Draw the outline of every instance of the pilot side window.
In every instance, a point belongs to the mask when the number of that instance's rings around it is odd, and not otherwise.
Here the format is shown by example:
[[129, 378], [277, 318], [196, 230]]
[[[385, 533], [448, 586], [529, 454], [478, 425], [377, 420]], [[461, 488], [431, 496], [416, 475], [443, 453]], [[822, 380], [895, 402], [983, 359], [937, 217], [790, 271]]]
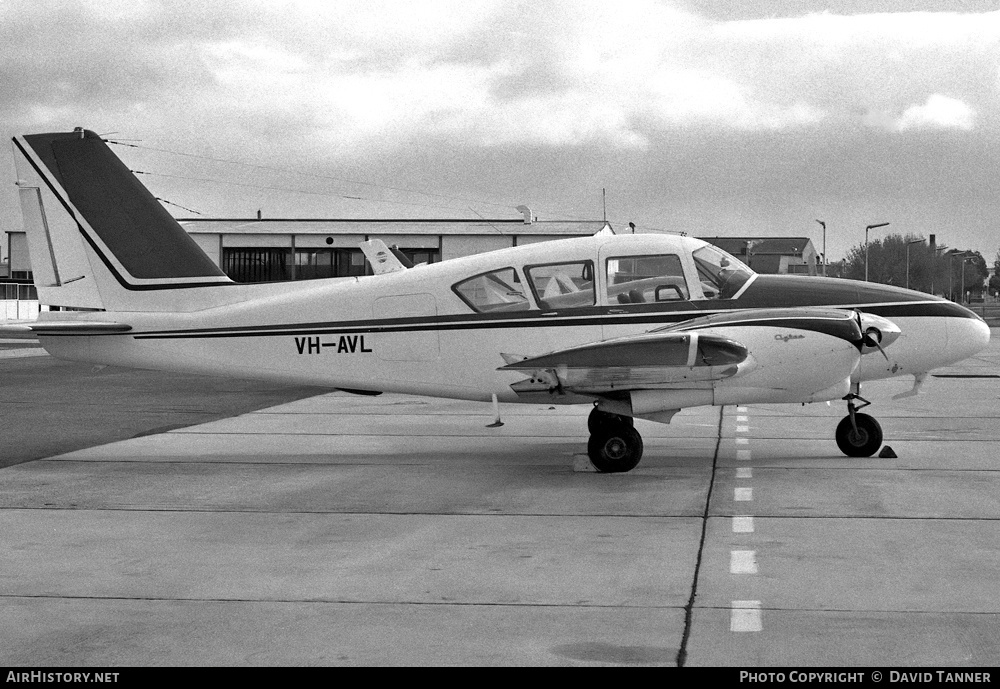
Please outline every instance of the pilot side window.
[[731, 299], [747, 281], [753, 276], [753, 272], [745, 265], [730, 255], [711, 245], [706, 245], [694, 251], [692, 255], [696, 265], [703, 292], [706, 298]]
[[455, 284], [452, 289], [464, 302], [477, 312], [517, 311], [530, 309], [530, 303], [525, 295], [523, 285], [515, 269], [505, 268], [475, 276]]
[[593, 306], [595, 302], [594, 269], [593, 261], [583, 261], [531, 266], [526, 268], [527, 277], [535, 296], [542, 309], [557, 309]]
[[630, 304], [687, 300], [690, 296], [679, 255], [651, 255], [645, 256], [613, 257], [607, 260], [607, 295], [609, 304]]

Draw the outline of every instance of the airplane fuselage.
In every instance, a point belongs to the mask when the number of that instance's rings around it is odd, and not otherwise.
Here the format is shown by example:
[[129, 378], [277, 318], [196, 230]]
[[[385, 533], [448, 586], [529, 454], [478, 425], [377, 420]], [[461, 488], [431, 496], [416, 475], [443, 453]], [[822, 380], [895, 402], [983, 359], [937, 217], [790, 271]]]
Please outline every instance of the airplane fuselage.
[[[524, 375], [498, 370], [504, 363], [501, 352], [532, 356], [587, 343], [634, 335], [706, 315], [744, 310], [826, 306], [880, 315], [898, 325], [902, 335], [882, 355], [867, 353], [850, 373], [852, 383], [924, 372], [965, 358], [983, 347], [990, 334], [982, 320], [959, 305], [926, 294], [883, 285], [817, 277], [754, 275], [735, 296], [723, 299], [700, 290], [694, 270], [689, 270], [686, 298], [652, 303], [613, 303], [605, 267], [607, 261], [672, 253], [689, 262], [692, 240], [663, 234], [578, 239], [504, 250], [378, 276], [263, 285], [237, 285], [175, 290], [179, 304], [193, 299], [184, 313], [156, 311], [119, 313], [133, 328], [123, 335], [42, 337], [43, 344], [53, 355], [95, 363], [249, 377], [356, 390], [388, 391], [486, 401], [495, 393], [502, 402], [533, 401], [510, 389]], [[593, 303], [552, 306], [526, 288], [523, 308], [485, 312], [473, 311], [453, 287], [472, 276], [510, 267], [523, 281], [534, 264], [592, 262]], [[850, 357], [851, 347], [790, 333], [785, 328], [721, 327], [718, 332], [750, 345], [755, 357], [772, 372], [788, 361], [779, 388], [824, 391], [822, 357]], [[229, 289], [258, 297], [203, 309], [194, 308], [200, 298], [209, 303]], [[772, 401], [819, 401], [815, 395], [774, 395]], [[842, 397], [840, 386], [826, 395], [827, 400]], [[581, 401], [552, 396], [553, 403]]]

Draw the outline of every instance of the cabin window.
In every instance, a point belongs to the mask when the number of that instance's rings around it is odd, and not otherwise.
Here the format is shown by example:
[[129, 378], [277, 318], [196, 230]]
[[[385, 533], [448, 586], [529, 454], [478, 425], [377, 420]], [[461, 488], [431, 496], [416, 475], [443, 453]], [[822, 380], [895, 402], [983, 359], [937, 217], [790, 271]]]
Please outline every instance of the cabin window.
[[688, 300], [690, 296], [679, 255], [651, 255], [645, 256], [614, 257], [607, 260], [607, 296], [609, 304], [631, 304]]
[[696, 265], [703, 292], [706, 298], [728, 299], [733, 297], [739, 290], [753, 275], [753, 271], [738, 260], [714, 246], [706, 245], [694, 251], [692, 255]]
[[593, 306], [595, 302], [594, 269], [593, 261], [582, 261], [532, 266], [526, 268], [527, 276], [536, 299], [542, 309], [555, 309]]
[[504, 268], [475, 276], [455, 284], [452, 289], [467, 305], [477, 312], [484, 313], [502, 311], [522, 311], [530, 308], [530, 303], [524, 292], [523, 284], [514, 268]]

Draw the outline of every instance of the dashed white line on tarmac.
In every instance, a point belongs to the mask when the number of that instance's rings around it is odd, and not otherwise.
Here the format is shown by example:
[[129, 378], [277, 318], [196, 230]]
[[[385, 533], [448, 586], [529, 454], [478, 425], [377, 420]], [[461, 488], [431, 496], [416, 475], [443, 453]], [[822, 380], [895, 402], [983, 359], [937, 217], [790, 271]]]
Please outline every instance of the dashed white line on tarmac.
[[749, 467], [738, 467], [736, 470], [736, 479], [748, 479], [752, 478], [752, 469]]
[[756, 555], [755, 551], [749, 550], [731, 550], [730, 572], [733, 574], [754, 574], [758, 573]]
[[752, 516], [734, 516], [732, 519], [732, 531], [735, 533], [754, 533], [754, 522]]
[[748, 502], [753, 500], [753, 487], [738, 487], [734, 489], [734, 501]]
[[736, 459], [739, 461], [749, 461], [751, 458], [751, 450], [736, 450]]
[[732, 632], [758, 632], [762, 630], [761, 601], [732, 601], [731, 608], [731, 617], [730, 628]]

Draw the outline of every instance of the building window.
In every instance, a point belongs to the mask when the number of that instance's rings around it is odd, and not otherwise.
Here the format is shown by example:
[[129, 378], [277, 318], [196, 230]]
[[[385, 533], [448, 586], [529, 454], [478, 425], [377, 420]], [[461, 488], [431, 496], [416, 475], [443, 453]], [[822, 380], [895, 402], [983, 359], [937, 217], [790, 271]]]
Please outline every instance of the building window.
[[360, 249], [335, 249], [335, 277], [362, 276], [368, 274], [373, 274], [363, 253]]
[[0, 300], [37, 300], [38, 298], [36, 289], [34, 285], [30, 284], [2, 283], [0, 286]]
[[370, 274], [363, 252], [359, 249], [297, 249], [295, 253], [295, 280], [303, 280], [358, 276]]
[[441, 261], [440, 250], [436, 249], [411, 249], [401, 248], [400, 250], [415, 266], [422, 263], [429, 264]]
[[223, 260], [224, 270], [231, 279], [237, 282], [267, 282], [288, 280], [290, 276], [288, 263], [290, 250], [282, 248], [230, 248], [223, 250]]
[[329, 249], [306, 250], [298, 249], [295, 255], [295, 279], [302, 280], [317, 279], [335, 277], [334, 251]]

